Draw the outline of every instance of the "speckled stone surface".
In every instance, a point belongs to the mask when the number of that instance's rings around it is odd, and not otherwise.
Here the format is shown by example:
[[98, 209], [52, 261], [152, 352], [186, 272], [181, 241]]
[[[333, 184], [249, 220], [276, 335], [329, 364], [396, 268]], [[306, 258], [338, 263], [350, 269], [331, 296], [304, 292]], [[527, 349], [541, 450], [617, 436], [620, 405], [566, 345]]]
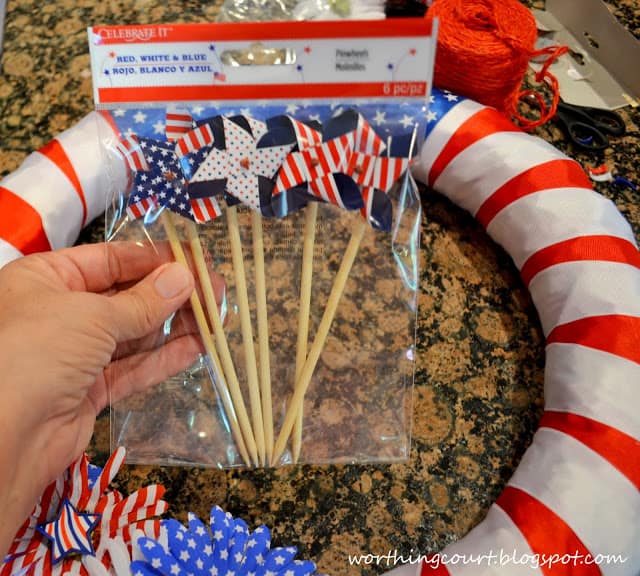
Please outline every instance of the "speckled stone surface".
[[[317, 561], [320, 570], [334, 575], [382, 573], [390, 566], [359, 568], [349, 565], [348, 554], [383, 554], [395, 550], [404, 555], [433, 552], [464, 535], [483, 518], [514, 470], [533, 435], [543, 404], [544, 342], [536, 312], [510, 258], [493, 243], [471, 217], [435, 193], [423, 189], [424, 220], [422, 230], [421, 271], [411, 458], [405, 463], [372, 465], [309, 466], [252, 471], [132, 466], [123, 469], [117, 486], [128, 491], [152, 482], [164, 483], [173, 515], [184, 520], [188, 510], [205, 517], [214, 502], [245, 519], [252, 526], [262, 522], [272, 527], [275, 543], [298, 544], [302, 555]], [[85, 26], [101, 24], [215, 20], [218, 5], [193, 1], [163, 3], [155, 0], [85, 0], [44, 3], [33, 0], [8, 0], [3, 73], [0, 79], [0, 167], [4, 174], [16, 168], [25, 156], [80, 119], [93, 107]], [[628, 135], [615, 141], [601, 156], [574, 155], [584, 165], [606, 162], [616, 174], [637, 182], [640, 112], [626, 109]], [[640, 193], [603, 184], [595, 185], [601, 193], [611, 198], [640, 233]], [[640, 29], [640, 8], [635, 0], [619, 0], [611, 8], [637, 37]], [[108, 444], [108, 421], [101, 419], [93, 446], [97, 463], [103, 462]], [[573, 156], [555, 125], [539, 128], [538, 134]], [[84, 231], [81, 242], [102, 238], [100, 222]]]

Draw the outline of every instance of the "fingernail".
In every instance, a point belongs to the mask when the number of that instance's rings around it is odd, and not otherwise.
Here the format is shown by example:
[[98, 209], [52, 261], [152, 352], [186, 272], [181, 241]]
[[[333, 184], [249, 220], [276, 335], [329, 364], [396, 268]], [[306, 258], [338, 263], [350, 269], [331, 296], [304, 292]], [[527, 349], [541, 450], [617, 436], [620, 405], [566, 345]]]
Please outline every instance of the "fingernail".
[[187, 288], [191, 282], [191, 275], [187, 268], [181, 264], [177, 263], [172, 263], [164, 266], [155, 280], [154, 286], [158, 294], [165, 299], [171, 299], [175, 297]]

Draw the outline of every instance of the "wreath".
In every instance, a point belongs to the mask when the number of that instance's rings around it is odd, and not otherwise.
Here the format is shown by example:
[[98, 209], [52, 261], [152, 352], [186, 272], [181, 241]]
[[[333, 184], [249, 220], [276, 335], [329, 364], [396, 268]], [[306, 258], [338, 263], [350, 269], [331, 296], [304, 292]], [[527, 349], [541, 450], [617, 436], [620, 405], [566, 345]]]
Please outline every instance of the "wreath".
[[[530, 574], [531, 566], [543, 574], [637, 574], [640, 569], [640, 415], [640, 256], [632, 229], [611, 201], [594, 191], [580, 165], [543, 140], [523, 133], [497, 111], [451, 93], [434, 90], [428, 114], [427, 135], [414, 176], [471, 213], [514, 261], [538, 311], [546, 340], [545, 407], [537, 432], [512, 478], [482, 521], [469, 534], [440, 553], [422, 559], [422, 574], [472, 573], [468, 565], [445, 562], [447, 558], [481, 558], [476, 568]], [[85, 455], [49, 487], [16, 538], [0, 574], [137, 574], [154, 575], [255, 574], [297, 576], [316, 572], [312, 562], [297, 559], [295, 547], [271, 548], [269, 530], [263, 526], [251, 531], [246, 524], [213, 506], [208, 523], [190, 515], [187, 527], [173, 519], [157, 520], [167, 508], [161, 486], [149, 486], [127, 497], [109, 487], [125, 455], [119, 448], [102, 469], [90, 465]], [[68, 211], [47, 206], [47, 199], [11, 185], [25, 182], [19, 170], [4, 181], [25, 216], [25, 226], [0, 247], [3, 261], [28, 252], [71, 244], [83, 224], [99, 214], [104, 175], [73, 168], [87, 165], [87, 157], [101, 158], [95, 123], [109, 124], [95, 113], [39, 152], [54, 161], [50, 169], [67, 178], [68, 198], [84, 198], [75, 226], [68, 227]], [[404, 565], [395, 574], [416, 574], [416, 565]], [[496, 550], [515, 553], [513, 557], [485, 557]], [[618, 564], [608, 563], [613, 553], [621, 559]]]

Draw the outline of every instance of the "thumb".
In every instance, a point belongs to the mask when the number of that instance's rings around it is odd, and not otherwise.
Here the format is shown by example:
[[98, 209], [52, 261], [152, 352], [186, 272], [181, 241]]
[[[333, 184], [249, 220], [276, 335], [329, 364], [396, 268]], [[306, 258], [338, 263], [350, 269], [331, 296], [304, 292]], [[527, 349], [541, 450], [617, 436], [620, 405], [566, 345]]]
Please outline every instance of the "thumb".
[[156, 329], [189, 298], [194, 289], [194, 280], [192, 274], [186, 266], [176, 262], [165, 264], [159, 267], [135, 285], [109, 298], [109, 321], [112, 331], [118, 342], [143, 337]]

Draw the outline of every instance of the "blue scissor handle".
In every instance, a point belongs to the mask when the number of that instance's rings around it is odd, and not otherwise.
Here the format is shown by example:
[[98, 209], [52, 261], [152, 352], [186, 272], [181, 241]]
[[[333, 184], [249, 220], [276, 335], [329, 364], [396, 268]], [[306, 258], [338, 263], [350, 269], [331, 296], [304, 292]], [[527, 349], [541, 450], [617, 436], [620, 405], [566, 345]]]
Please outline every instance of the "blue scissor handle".
[[565, 124], [569, 138], [573, 143], [582, 148], [590, 150], [603, 150], [609, 146], [609, 142], [605, 134], [592, 125], [578, 121], [573, 121]]

